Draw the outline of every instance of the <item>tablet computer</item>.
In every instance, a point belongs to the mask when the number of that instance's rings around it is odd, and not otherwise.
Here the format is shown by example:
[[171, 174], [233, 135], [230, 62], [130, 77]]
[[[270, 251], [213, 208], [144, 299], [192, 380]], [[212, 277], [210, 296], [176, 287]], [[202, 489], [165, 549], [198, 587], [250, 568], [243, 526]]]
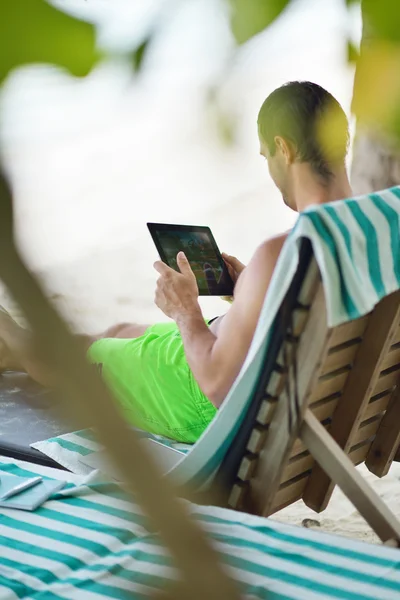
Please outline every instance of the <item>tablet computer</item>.
[[179, 251], [184, 252], [196, 277], [200, 296], [232, 296], [234, 285], [224, 261], [209, 227], [153, 223], [147, 223], [151, 235], [159, 253], [161, 260], [175, 270], [179, 271], [176, 258]]

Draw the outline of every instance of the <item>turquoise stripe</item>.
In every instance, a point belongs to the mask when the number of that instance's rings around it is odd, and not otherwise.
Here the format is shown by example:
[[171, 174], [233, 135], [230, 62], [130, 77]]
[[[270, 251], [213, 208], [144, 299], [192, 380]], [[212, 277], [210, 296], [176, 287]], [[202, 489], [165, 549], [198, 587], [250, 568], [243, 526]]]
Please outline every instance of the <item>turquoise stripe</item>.
[[19, 582], [7, 577], [3, 575], [0, 575], [0, 585], [1, 585], [10, 590], [19, 598], [24, 599], [29, 596], [32, 598], [36, 595], [36, 591], [34, 589], [30, 588]]
[[[39, 546], [34, 546], [28, 543], [10, 539], [0, 535], [0, 541], [4, 549], [10, 548], [60, 563], [60, 566], [66, 566], [75, 571], [83, 569], [97, 573], [103, 571], [129, 581], [133, 581], [155, 588], [155, 579], [159, 579], [159, 589], [163, 588], [169, 580], [163, 577], [157, 577], [153, 574], [141, 574], [118, 563], [107, 565], [97, 564], [86, 564], [81, 560], [70, 555], [51, 550], [47, 550]], [[82, 586], [87, 579], [80, 580], [72, 576], [67, 578], [56, 578], [54, 573], [48, 570], [28, 565], [0, 556], [0, 565], [8, 566], [47, 583], [53, 583], [57, 581], [73, 585]], [[114, 559], [123, 559], [129, 555], [135, 565], [141, 562], [151, 563], [155, 565], [171, 565], [171, 560], [160, 555], [154, 555], [135, 548], [136, 543], [143, 540], [134, 540], [134, 547], [129, 547], [117, 552], [110, 552]], [[110, 590], [96, 590], [107, 597]], [[87, 583], [84, 588], [87, 589]]]
[[323, 207], [325, 211], [336, 225], [340, 232], [342, 236], [345, 243], [350, 260], [352, 260], [352, 250], [351, 237], [350, 233], [348, 229], [339, 216], [333, 206], [327, 205]]
[[93, 450], [72, 442], [66, 440], [61, 438], [53, 438], [49, 441], [56, 443], [63, 448], [72, 452], [74, 452], [82, 456], [85, 456], [89, 454], [93, 453]]
[[[342, 588], [339, 590], [324, 583], [322, 575], [320, 581], [311, 581], [307, 578], [292, 574], [289, 569], [280, 569], [267, 566], [267, 564], [263, 565], [252, 563], [248, 560], [234, 556], [221, 555], [221, 560], [227, 564], [234, 568], [245, 570], [246, 572], [256, 574], [263, 577], [272, 579], [278, 582], [283, 581], [287, 584], [290, 584], [306, 590], [310, 590], [316, 593], [325, 595], [342, 600], [365, 600], [370, 597], [364, 594], [353, 592]], [[259, 587], [252, 584], [246, 593], [251, 593], [252, 589], [254, 594], [259, 594]]]
[[[377, 565], [381, 566], [388, 569], [394, 569], [400, 571], [400, 552], [397, 560], [389, 559], [382, 556], [383, 552], [376, 552], [374, 546], [371, 546], [371, 554], [364, 553], [353, 549], [342, 548], [335, 546], [333, 550], [331, 545], [318, 539], [319, 534], [315, 534], [314, 539], [307, 538], [307, 539], [289, 534], [270, 527], [266, 524], [265, 526], [253, 527], [249, 528], [256, 533], [267, 537], [271, 537], [284, 542], [301, 546], [304, 548], [311, 546], [315, 551], [323, 551], [338, 556], [370, 564], [372, 568]], [[225, 519], [211, 515], [199, 514], [193, 514], [196, 520], [230, 526], [235, 525], [248, 531], [249, 527], [239, 520]], [[355, 544], [367, 549], [367, 545], [356, 542]]]
[[342, 301], [350, 320], [357, 319], [360, 315], [348, 291], [343, 275], [342, 268], [334, 241], [331, 234], [326, 225], [317, 213], [314, 213], [310, 211], [302, 215], [310, 220], [321, 239], [325, 243], [328, 248], [337, 267], [341, 286]]
[[362, 230], [365, 237], [366, 242], [367, 256], [370, 278], [374, 288], [379, 298], [383, 297], [385, 295], [385, 291], [380, 268], [379, 251], [378, 238], [375, 228], [369, 219], [360, 207], [360, 203], [350, 199], [347, 204], [354, 217]]
[[[395, 186], [397, 187], [393, 187], [386, 191], [393, 193], [399, 200], [400, 198], [400, 186]], [[399, 208], [400, 210], [400, 207]]]
[[[103, 572], [127, 581], [133, 582], [164, 591], [171, 580], [153, 573], [142, 573], [135, 568], [140, 568], [140, 563], [151, 564], [155, 566], [174, 566], [170, 557], [151, 553], [144, 551], [140, 548], [131, 547], [118, 552], [109, 552], [115, 560], [123, 559], [126, 565], [126, 557], [130, 558], [135, 569], [124, 566], [117, 561], [108, 565], [98, 564], [86, 564], [74, 558], [75, 563], [78, 563], [80, 568], [97, 574]], [[83, 588], [107, 597], [121, 598], [121, 591], [115, 587], [94, 583], [91, 578], [79, 579], [75, 576], [63, 578], [56, 578], [55, 574], [49, 570], [26, 565], [0, 556], [0, 564], [14, 568], [47, 584], [59, 583], [66, 584], [79, 588]], [[70, 556], [52, 551], [46, 551], [39, 547], [39, 555], [70, 567]], [[16, 549], [38, 555], [30, 544], [18, 543]], [[135, 598], [147, 597], [135, 591]], [[9, 539], [5, 538], [8, 543]]]
[[[59, 542], [63, 542], [88, 550], [99, 557], [103, 557], [110, 552], [109, 548], [101, 543], [96, 542], [82, 538], [72, 534], [50, 530], [51, 523], [49, 523], [49, 527], [44, 527], [26, 522], [17, 520], [3, 514], [0, 517], [0, 523], [11, 528], [33, 534], [45, 538], [54, 540]], [[124, 544], [130, 540], [122, 540]], [[95, 530], [94, 526], [89, 528]], [[132, 533], [131, 538], [135, 536]], [[42, 514], [40, 516], [48, 516]], [[129, 533], [128, 531], [123, 533]]]
[[[50, 520], [90, 530], [113, 537], [122, 543], [127, 543], [133, 536], [136, 537], [136, 534], [127, 528], [116, 527], [102, 523], [101, 520], [102, 510], [97, 512], [99, 521], [91, 520], [76, 515], [71, 515], [42, 506], [36, 511], [39, 516], [44, 517]], [[99, 542], [99, 548], [102, 548], [102, 544]]]
[[[27, 554], [31, 554], [37, 556], [57, 562], [66, 565], [72, 569], [70, 570], [77, 570], [81, 568], [85, 568], [86, 564], [79, 558], [73, 556], [53, 549], [51, 550], [45, 548], [38, 545], [35, 545], [25, 541], [20, 541], [16, 539], [12, 539], [4, 535], [0, 535], [0, 547], [11, 548]], [[0, 554], [0, 565], [5, 557]]]
[[[377, 577], [373, 574], [361, 573], [354, 569], [343, 567], [330, 565], [307, 555], [304, 551], [306, 543], [301, 543], [297, 542], [298, 550], [295, 560], [296, 564], [303, 567], [316, 569], [326, 574], [330, 574], [354, 581], [357, 581], [371, 585], [377, 585]], [[287, 552], [277, 551], [269, 546], [266, 542], [262, 543], [236, 537], [211, 532], [211, 535], [218, 540], [229, 545], [245, 549], [258, 551], [264, 554], [278, 554], [279, 557], [285, 558], [289, 557], [294, 562], [293, 549], [289, 555]], [[382, 576], [379, 580], [380, 587], [400, 592], [400, 582], [387, 581]]]
[[[97, 437], [92, 429], [88, 428], [86, 429], [85, 429], [74, 432], [73, 431], [74, 435], [81, 437], [89, 441], [95, 442], [99, 443]], [[60, 439], [58, 438], [52, 438], [55, 439]], [[64, 436], [59, 436], [62, 437]]]
[[[393, 259], [393, 267], [398, 284], [400, 287], [400, 232], [399, 234], [400, 225], [399, 221], [400, 217], [399, 213], [397, 212], [378, 195], [376, 194], [371, 194], [370, 198], [376, 207], [383, 214], [387, 221], [390, 229], [392, 255]], [[400, 199], [400, 190], [395, 190], [399, 193], [397, 194]]]
[[0, 557], [0, 564], [4, 566], [15, 570], [19, 573], [26, 575], [30, 577], [37, 578], [41, 582], [49, 584], [56, 581], [56, 577], [53, 572], [45, 568], [28, 565], [27, 564], [4, 557]]
[[[34, 572], [28, 572], [25, 565], [22, 563], [7, 559], [1, 559], [1, 563], [22, 573], [26, 573], [35, 578], [40, 582], [47, 584], [51, 589], [40, 590], [22, 583], [10, 577], [4, 577], [0, 576], [0, 582], [15, 593], [18, 597], [23, 599], [28, 597], [47, 600], [50, 597], [56, 599], [64, 600], [65, 596], [59, 596], [51, 591], [52, 586], [60, 585], [64, 586], [68, 585], [77, 590], [87, 591], [98, 594], [104, 598], [115, 598], [121, 600], [131, 600], [135, 594], [134, 598], [138, 600], [142, 598], [148, 600], [149, 596], [135, 591], [125, 590], [114, 586], [96, 582], [91, 579], [73, 577], [61, 578], [56, 578], [52, 572], [45, 569], [36, 568]], [[93, 565], [87, 567], [89, 571], [96, 572], [104, 572], [105, 580], [108, 574], [118, 577], [127, 581], [139, 582], [134, 571], [127, 570], [119, 565], [115, 564], [108, 568], [101, 565]], [[147, 576], [145, 585], [155, 588], [150, 578], [152, 576]], [[34, 570], [31, 567], [29, 571]]]
[[[100, 504], [91, 500], [70, 496], [72, 497], [63, 497], [62, 502], [75, 507], [80, 508], [93, 510], [123, 519], [139, 526], [146, 528], [149, 523], [147, 518], [141, 514], [126, 511], [111, 506]], [[129, 497], [127, 497], [125, 501], [129, 501]]]
[[[219, 556], [222, 561], [238, 569], [280, 582], [284, 582], [301, 588], [344, 600], [364, 600], [370, 597], [361, 592], [350, 591], [352, 589], [345, 590], [344, 586], [347, 580], [350, 589], [352, 578], [343, 575], [339, 567], [334, 573], [332, 568], [331, 575], [342, 578], [343, 588], [338, 589], [334, 584], [324, 584], [326, 574], [330, 567], [321, 562], [323, 569], [317, 569], [315, 575], [321, 577], [316, 581], [312, 581], [306, 576], [291, 574], [290, 569], [290, 564], [283, 564], [281, 568], [268, 566], [268, 556], [274, 556], [287, 563], [289, 558], [297, 564], [305, 560], [303, 556], [307, 551], [304, 545], [298, 544], [299, 548], [298, 552], [286, 552], [282, 549], [273, 549], [265, 544], [244, 542], [239, 538], [234, 538], [208, 531], [208, 535], [218, 541], [228, 545], [233, 540], [226, 550], [220, 549]], [[260, 551], [265, 558], [263, 565], [253, 563], [242, 555], [238, 556], [234, 554], [234, 550], [239, 548], [246, 548]], [[250, 586], [245, 588], [247, 594], [254, 594], [259, 598], [260, 586]], [[371, 583], [378, 588], [385, 579], [381, 578], [378, 580], [371, 575]], [[362, 583], [365, 581], [364, 575], [354, 571]], [[394, 584], [393, 589], [400, 592], [400, 584]], [[313, 562], [310, 558], [309, 568], [313, 568]], [[384, 598], [383, 594], [380, 598]]]
[[[147, 518], [141, 514], [134, 512], [135, 505], [127, 493], [122, 490], [115, 483], [100, 483], [87, 486], [97, 494], [102, 494], [106, 496], [121, 499], [132, 504], [132, 511], [117, 508], [103, 504], [94, 500], [71, 496], [64, 496], [56, 494], [53, 498], [74, 506], [94, 510], [118, 517], [143, 527], [148, 528], [149, 523]], [[36, 475], [36, 473], [21, 468], [13, 464], [8, 464], [0, 466], [0, 472], [5, 471], [23, 477], [27, 477]], [[76, 488], [74, 484], [68, 483], [63, 490]]]
[[[99, 594], [105, 598], [113, 598], [117, 600], [133, 600], [132, 591], [121, 589], [107, 585], [97, 583], [91, 580], [71, 579], [67, 581], [72, 587]], [[13, 579], [0, 575], [0, 584], [13, 591], [19, 598], [23, 599], [30, 598], [39, 600], [65, 600], [65, 596], [60, 596], [50, 590], [38, 590], [21, 583]], [[139, 594], [135, 593], [134, 599], [144, 599], [149, 600], [149, 595]], [[64, 580], [60, 580], [60, 584], [64, 585]]]

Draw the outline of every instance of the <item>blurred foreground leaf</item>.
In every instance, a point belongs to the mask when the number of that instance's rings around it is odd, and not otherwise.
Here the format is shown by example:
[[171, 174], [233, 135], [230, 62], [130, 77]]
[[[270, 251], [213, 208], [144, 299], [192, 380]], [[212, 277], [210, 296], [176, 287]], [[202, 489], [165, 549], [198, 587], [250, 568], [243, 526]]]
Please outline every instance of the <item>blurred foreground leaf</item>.
[[292, 0], [229, 0], [232, 9], [231, 24], [232, 31], [238, 43], [241, 44], [245, 42], [268, 27], [281, 13]]
[[399, 0], [362, 0], [362, 4], [363, 20], [368, 22], [373, 26], [374, 34], [379, 38], [392, 41], [400, 41], [400, 30], [399, 26], [400, 14], [400, 5]]
[[13, 68], [31, 63], [51, 63], [65, 68], [76, 76], [86, 76], [101, 56], [95, 46], [95, 31], [93, 26], [78, 20], [58, 10], [43, 0], [0, 0], [0, 84]]
[[400, 45], [392, 42], [377, 40], [364, 47], [357, 64], [352, 105], [352, 111], [356, 116], [360, 124], [369, 126], [376, 130], [380, 129], [400, 139]]
[[351, 40], [348, 40], [347, 47], [347, 58], [349, 63], [356, 63], [359, 57], [359, 50]]
[[139, 72], [141, 70], [143, 62], [146, 56], [148, 50], [150, 46], [152, 40], [152, 36], [148, 36], [147, 38], [143, 40], [141, 44], [132, 52], [132, 64], [135, 72]]

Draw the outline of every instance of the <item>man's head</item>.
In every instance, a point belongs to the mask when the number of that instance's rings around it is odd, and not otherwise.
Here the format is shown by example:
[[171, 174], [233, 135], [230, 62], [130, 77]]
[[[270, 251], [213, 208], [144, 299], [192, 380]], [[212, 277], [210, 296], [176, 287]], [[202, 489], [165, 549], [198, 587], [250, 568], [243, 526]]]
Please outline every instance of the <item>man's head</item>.
[[271, 177], [281, 192], [286, 203], [292, 208], [296, 208], [292, 197], [294, 167], [300, 164], [308, 166], [312, 175], [321, 185], [329, 186], [338, 168], [344, 166], [349, 141], [348, 124], [346, 116], [340, 105], [333, 96], [317, 84], [299, 81], [287, 83], [270, 94], [261, 107], [258, 118], [258, 127], [261, 154], [267, 159]]

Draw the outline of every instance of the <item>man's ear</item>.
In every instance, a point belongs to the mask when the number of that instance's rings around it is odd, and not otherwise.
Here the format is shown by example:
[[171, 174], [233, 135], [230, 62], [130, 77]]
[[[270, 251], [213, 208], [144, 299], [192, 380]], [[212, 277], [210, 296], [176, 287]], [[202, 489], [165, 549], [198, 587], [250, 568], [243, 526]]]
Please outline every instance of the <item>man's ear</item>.
[[287, 165], [294, 164], [296, 156], [296, 152], [294, 147], [292, 143], [286, 140], [280, 136], [275, 136], [274, 140], [276, 148], [280, 151], [284, 158]]

